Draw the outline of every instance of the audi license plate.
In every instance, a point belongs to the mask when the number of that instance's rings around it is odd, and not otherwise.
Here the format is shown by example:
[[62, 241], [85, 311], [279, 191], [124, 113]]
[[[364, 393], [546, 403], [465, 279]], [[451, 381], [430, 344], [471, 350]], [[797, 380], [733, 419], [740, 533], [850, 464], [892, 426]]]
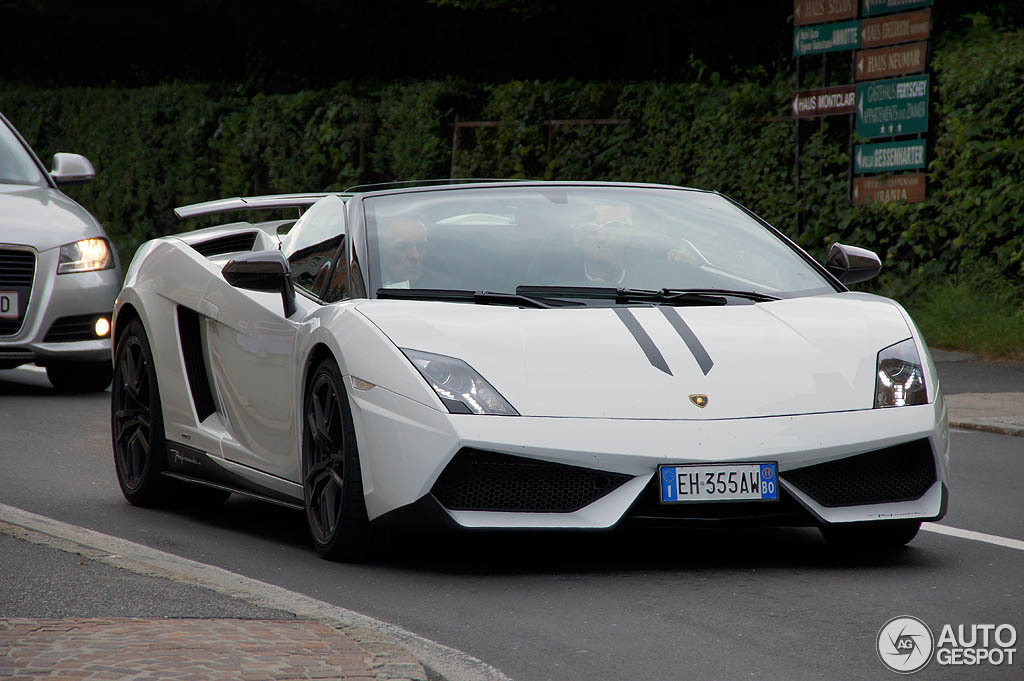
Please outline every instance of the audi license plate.
[[15, 291], [0, 291], [0, 318], [12, 318], [16, 319], [18, 316], [18, 293]]
[[778, 493], [775, 463], [743, 463], [731, 464], [668, 465], [659, 466], [659, 475], [661, 483], [661, 503], [732, 501], [778, 501]]

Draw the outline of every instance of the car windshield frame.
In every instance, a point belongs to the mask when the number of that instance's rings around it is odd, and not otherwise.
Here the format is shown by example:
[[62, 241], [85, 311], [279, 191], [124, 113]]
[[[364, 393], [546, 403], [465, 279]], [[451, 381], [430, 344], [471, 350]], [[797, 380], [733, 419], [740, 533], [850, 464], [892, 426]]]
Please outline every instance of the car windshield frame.
[[[403, 203], [421, 213], [424, 207], [459, 204], [456, 193], [466, 196], [466, 212], [437, 220], [437, 212], [423, 218], [416, 237], [423, 241], [423, 227], [431, 236], [427, 253], [434, 245], [440, 230], [491, 229], [496, 237], [517, 229], [529, 219], [520, 209], [529, 199], [536, 209], [543, 196], [565, 215], [570, 201], [602, 201], [628, 203], [624, 198], [635, 199], [642, 212], [648, 200], [687, 210], [667, 219], [664, 212], [654, 222], [632, 221], [626, 228], [629, 235], [641, 235], [641, 245], [648, 245], [643, 239], [650, 235], [649, 223], [660, 227], [665, 222], [691, 222], [704, 238], [718, 237], [718, 230], [732, 230], [733, 241], [748, 235], [773, 245], [774, 266], [784, 265], [782, 274], [791, 278], [788, 286], [772, 285], [758, 291], [758, 281], [741, 276], [750, 265], [742, 265], [736, 273], [723, 272], [688, 241], [681, 260], [688, 258], [716, 275], [684, 286], [678, 280], [593, 282], [594, 287], [682, 291], [691, 288], [698, 290], [732, 290], [742, 295], [730, 297], [730, 304], [746, 297], [748, 302], [758, 302], [757, 297], [763, 294], [773, 299], [829, 294], [848, 290], [835, 277], [783, 233], [737, 202], [717, 192], [666, 185], [625, 183], [512, 181], [499, 183], [485, 183], [407, 188], [366, 193], [359, 199], [364, 226], [367, 291], [369, 298], [376, 298], [378, 289], [399, 288], [464, 291], [470, 290], [489, 294], [514, 295], [517, 288], [549, 285], [580, 286], [579, 282], [549, 282], [532, 280], [529, 276], [503, 285], [493, 285], [486, 279], [452, 277], [454, 285], [439, 285], [436, 278], [422, 283], [417, 275], [401, 281], [386, 276], [387, 264], [381, 262], [383, 253], [393, 253], [393, 243], [381, 242], [381, 230], [386, 223], [390, 230], [403, 213]], [[498, 206], [507, 195], [509, 205], [505, 211], [476, 212], [471, 208], [490, 198]], [[697, 215], [695, 211], [709, 207], [720, 212], [729, 226]], [[536, 232], [543, 235], [570, 229], [557, 227], [549, 232]], [[543, 244], [537, 244], [532, 253], [542, 253]], [[450, 254], [452, 249], [441, 249], [443, 253]], [[409, 296], [389, 295], [389, 299]], [[610, 214], [597, 217], [615, 218]], [[749, 246], [756, 251], [757, 243]], [[677, 236], [666, 227], [672, 237]]]
[[[7, 158], [0, 158], [0, 184], [40, 187], [54, 187], [51, 179], [38, 158], [27, 142], [5, 116], [0, 113], [0, 155]], [[24, 173], [20, 175], [6, 171], [16, 169]]]

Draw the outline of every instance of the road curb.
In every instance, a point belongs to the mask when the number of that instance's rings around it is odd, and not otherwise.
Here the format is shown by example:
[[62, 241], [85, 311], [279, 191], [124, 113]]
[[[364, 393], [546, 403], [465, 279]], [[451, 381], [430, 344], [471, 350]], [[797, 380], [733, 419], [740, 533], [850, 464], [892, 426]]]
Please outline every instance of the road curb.
[[1011, 436], [1024, 437], [1024, 427], [1013, 425], [995, 423], [973, 420], [962, 420], [950, 419], [949, 424], [950, 428], [979, 431]]
[[445, 681], [512, 681], [502, 672], [465, 653], [422, 637], [395, 625], [300, 594], [281, 587], [122, 539], [53, 519], [0, 503], [0, 532], [31, 542], [77, 554], [96, 561], [142, 574], [184, 582], [257, 605], [290, 612], [297, 617], [323, 623], [348, 636], [367, 653], [369, 667], [376, 672], [376, 681], [424, 681], [441, 678]]

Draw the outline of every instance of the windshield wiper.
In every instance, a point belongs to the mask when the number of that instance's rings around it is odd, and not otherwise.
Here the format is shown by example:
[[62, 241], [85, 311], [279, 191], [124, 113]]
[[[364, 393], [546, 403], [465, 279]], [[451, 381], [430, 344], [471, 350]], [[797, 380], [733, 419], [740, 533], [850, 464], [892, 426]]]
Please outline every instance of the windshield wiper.
[[467, 302], [486, 305], [504, 305], [539, 308], [548, 308], [582, 304], [568, 301], [559, 301], [553, 304], [537, 298], [517, 293], [508, 293], [451, 289], [439, 289], [417, 288], [404, 289], [398, 288], [379, 288], [376, 293], [378, 299], [432, 300], [436, 301]]
[[758, 302], [767, 302], [781, 300], [780, 297], [765, 293], [751, 290], [750, 291], [727, 289], [718, 289], [714, 288], [708, 289], [688, 289], [662, 289], [662, 292], [670, 294], [691, 294], [734, 297], [742, 298]]
[[587, 299], [612, 300], [618, 303], [633, 302], [646, 302], [682, 306], [719, 306], [728, 304], [727, 299], [713, 290], [677, 290], [667, 289], [655, 290], [624, 288], [599, 287], [545, 286], [518, 286], [515, 292], [521, 295], [563, 297]]

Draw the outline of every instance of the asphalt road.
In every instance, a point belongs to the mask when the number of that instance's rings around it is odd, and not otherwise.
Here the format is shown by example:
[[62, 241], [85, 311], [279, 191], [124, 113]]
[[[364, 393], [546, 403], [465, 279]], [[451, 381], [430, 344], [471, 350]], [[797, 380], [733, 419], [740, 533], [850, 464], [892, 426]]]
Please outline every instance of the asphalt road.
[[[893, 679], [877, 660], [873, 641], [880, 627], [892, 617], [910, 614], [925, 620], [937, 634], [943, 624], [1012, 623], [1024, 639], [1024, 550], [922, 531], [908, 550], [888, 559], [847, 558], [830, 552], [815, 531], [806, 529], [645, 531], [592, 534], [395, 535], [373, 565], [346, 565], [323, 562], [309, 546], [302, 515], [235, 497], [220, 509], [135, 509], [123, 502], [114, 477], [108, 437], [108, 394], [68, 397], [53, 394], [41, 372], [0, 371], [0, 502], [244, 574], [393, 623], [480, 658], [518, 681], [714, 679]], [[953, 432], [952, 506], [944, 525], [1024, 541], [1024, 497], [1018, 492], [1024, 475], [1024, 439], [973, 432]], [[0, 616], [43, 615], [67, 602], [56, 592], [28, 599], [29, 590], [45, 591], [40, 575], [71, 582], [77, 571], [6, 539], [0, 542]], [[971, 668], [930, 665], [916, 679], [1017, 679], [1024, 660], [1012, 666]], [[115, 614], [118, 602], [144, 603], [147, 584], [111, 580], [106, 598], [112, 612], [104, 613], [102, 597], [81, 602], [91, 614]], [[155, 590], [150, 610], [180, 616], [182, 597]], [[209, 601], [194, 608], [218, 613], [233, 606]]]

